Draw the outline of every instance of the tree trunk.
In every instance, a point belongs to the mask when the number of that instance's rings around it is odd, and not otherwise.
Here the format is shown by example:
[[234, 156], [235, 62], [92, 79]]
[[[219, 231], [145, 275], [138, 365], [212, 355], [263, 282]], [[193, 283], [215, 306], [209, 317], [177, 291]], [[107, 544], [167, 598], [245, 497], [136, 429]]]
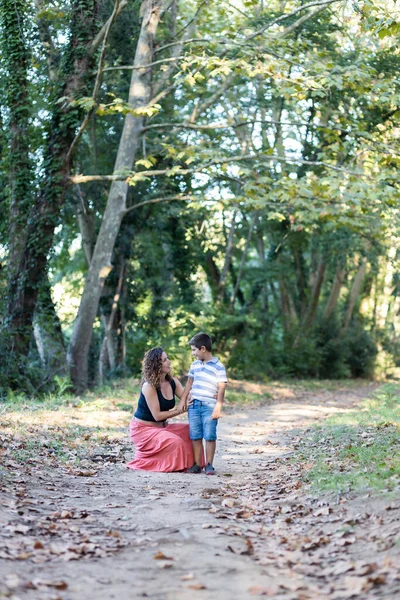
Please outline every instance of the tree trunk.
[[341, 288], [345, 280], [346, 274], [346, 269], [342, 267], [338, 267], [336, 271], [331, 291], [324, 313], [324, 320], [329, 320], [333, 314], [336, 308], [340, 293]]
[[[60, 98], [75, 98], [84, 94], [86, 88], [85, 77], [92, 68], [92, 56], [89, 50], [98, 29], [98, 16], [100, 0], [73, 0], [71, 10], [72, 16], [70, 41], [57, 77], [57, 81], [53, 82], [52, 118], [49, 124], [48, 141], [43, 163], [44, 176], [42, 184], [34, 201], [30, 203], [31, 209], [27, 210], [26, 204], [27, 196], [19, 195], [17, 208], [10, 211], [11, 231], [16, 227], [19, 234], [10, 236], [10, 252], [8, 266], [9, 291], [5, 319], [6, 328], [13, 342], [13, 350], [22, 357], [27, 354], [32, 331], [32, 326], [39, 290], [46, 278], [47, 258], [52, 247], [54, 231], [59, 222], [60, 209], [63, 204], [68, 183], [71, 163], [68, 155], [77, 127], [81, 121], [81, 110], [67, 102], [59, 102]], [[18, 138], [25, 137], [20, 132]]]
[[[235, 268], [232, 261], [231, 262], [229, 266], [229, 272], [232, 284], [232, 286], [234, 286], [237, 280], [237, 274], [235, 270]], [[239, 302], [241, 307], [243, 307], [245, 303], [245, 300], [244, 295], [240, 287], [240, 285], [237, 290], [237, 298]]]
[[305, 263], [303, 253], [301, 249], [298, 245], [296, 238], [292, 244], [292, 252], [294, 259], [296, 274], [298, 294], [300, 303], [300, 315], [303, 317], [306, 311], [306, 286]]
[[343, 325], [341, 332], [341, 335], [343, 335], [347, 332], [353, 313], [356, 302], [360, 294], [366, 271], [367, 267], [367, 259], [364, 257], [361, 261], [358, 268], [357, 272], [354, 278], [352, 283]]
[[82, 240], [82, 244], [88, 265], [90, 265], [96, 240], [95, 229], [95, 221], [94, 216], [90, 209], [86, 200], [82, 193], [79, 185], [77, 185], [77, 196], [75, 199], [77, 220]]
[[[114, 246], [126, 208], [126, 202], [129, 186], [125, 181], [113, 181], [86, 281], [77, 317], [75, 321], [67, 356], [71, 375], [75, 390], [80, 391], [87, 387], [88, 364], [88, 355], [92, 334], [92, 329], [97, 313], [99, 301], [106, 277], [112, 269], [111, 260]], [[161, 0], [143, 0], [140, 11], [143, 16], [141, 29], [137, 46], [129, 93], [129, 105], [135, 108], [148, 105], [151, 95], [151, 71], [147, 68], [137, 68], [151, 63], [153, 52], [153, 42], [160, 16]], [[117, 155], [114, 172], [132, 170], [136, 154], [139, 146], [141, 130], [143, 125], [143, 117], [126, 114]]]
[[216, 264], [212, 253], [209, 249], [204, 255], [202, 262], [202, 265], [206, 275], [208, 283], [210, 287], [213, 300], [217, 300], [219, 287], [220, 277], [221, 275], [217, 265]]
[[254, 211], [249, 227], [248, 235], [246, 241], [245, 247], [243, 251], [239, 268], [235, 285], [230, 300], [230, 308], [232, 311], [243, 272], [245, 262], [249, 248], [252, 236], [253, 231], [258, 217], [258, 211]]
[[47, 379], [52, 379], [54, 375], [65, 376], [67, 373], [66, 350], [60, 321], [56, 312], [53, 300], [51, 296], [51, 288], [50, 283], [47, 278], [40, 288], [34, 319], [34, 334], [42, 364]]
[[101, 383], [103, 383], [104, 375], [104, 371], [107, 361], [110, 369], [114, 371], [116, 363], [116, 356], [113, 332], [115, 319], [123, 285], [125, 269], [125, 263], [122, 261], [118, 283], [116, 292], [114, 296], [110, 315], [108, 320], [105, 315], [102, 315], [102, 322], [104, 326], [105, 333], [100, 354], [99, 363], [99, 379]]
[[238, 211], [236, 208], [233, 212], [231, 226], [230, 226], [225, 255], [224, 265], [221, 274], [219, 285], [219, 300], [222, 301], [224, 297], [225, 286], [229, 270], [230, 263], [231, 263], [234, 244], [234, 237], [236, 225], [236, 216]]
[[264, 239], [261, 233], [257, 236], [257, 250], [260, 262], [264, 265], [265, 259], [265, 250]]
[[279, 279], [280, 302], [283, 319], [283, 326], [286, 331], [289, 331], [292, 325], [296, 325], [298, 321], [298, 317], [295, 309], [293, 300], [289, 292], [285, 281], [282, 275]]
[[23, 294], [25, 279], [20, 277], [20, 257], [23, 253], [26, 243], [26, 223], [30, 208], [33, 202], [33, 166], [29, 156], [30, 149], [29, 138], [29, 125], [30, 113], [29, 86], [27, 73], [29, 66], [29, 54], [24, 34], [26, 26], [26, 2], [22, 0], [0, 0], [0, 16], [4, 30], [1, 41], [3, 58], [6, 69], [6, 85], [9, 116], [8, 124], [9, 138], [9, 229], [8, 279], [7, 308], [4, 320], [5, 328], [9, 334], [10, 351], [27, 356], [32, 330], [32, 319], [28, 328], [24, 326], [24, 308], [21, 302], [16, 302]]
[[311, 301], [306, 315], [304, 319], [303, 326], [303, 332], [309, 330], [312, 325], [313, 325], [317, 311], [318, 303], [320, 296], [321, 291], [326, 269], [326, 263], [321, 259], [318, 266], [317, 271], [314, 278], [314, 282], [311, 297]]

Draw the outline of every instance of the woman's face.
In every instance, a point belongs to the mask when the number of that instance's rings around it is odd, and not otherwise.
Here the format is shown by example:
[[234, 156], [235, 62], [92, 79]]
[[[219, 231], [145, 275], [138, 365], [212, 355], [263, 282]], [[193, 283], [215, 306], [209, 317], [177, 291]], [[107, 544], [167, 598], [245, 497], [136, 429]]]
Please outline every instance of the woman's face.
[[162, 373], [169, 373], [171, 370], [171, 362], [165, 352], [163, 352], [161, 356], [162, 368]]

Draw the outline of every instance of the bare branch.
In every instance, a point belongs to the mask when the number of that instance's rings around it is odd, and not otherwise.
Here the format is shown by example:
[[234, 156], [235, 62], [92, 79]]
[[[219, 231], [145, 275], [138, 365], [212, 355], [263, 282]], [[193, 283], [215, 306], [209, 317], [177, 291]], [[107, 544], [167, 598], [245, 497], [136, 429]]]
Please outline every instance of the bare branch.
[[163, 197], [157, 198], [141, 202], [132, 206], [125, 211], [124, 215], [128, 214], [134, 210], [146, 205], [159, 203], [162, 202], [172, 201], [176, 200], [185, 201], [193, 200], [195, 197], [188, 195], [175, 195], [177, 196]]
[[148, 64], [140, 66], [129, 65], [123, 66], [109, 67], [102, 69], [103, 74], [105, 72], [119, 70], [130, 70], [147, 69], [162, 63], [175, 62], [179, 60], [179, 56], [177, 57], [172, 57], [158, 60]]
[[272, 39], [275, 39], [284, 37], [291, 33], [300, 27], [304, 23], [315, 16], [319, 13], [323, 11], [328, 6], [325, 5], [318, 7], [314, 10], [309, 12], [294, 23], [288, 27], [284, 29], [284, 31], [280, 33], [275, 36], [272, 36]]
[[[109, 33], [113, 24], [119, 13], [120, 4], [120, 0], [115, 0], [114, 8], [112, 13], [106, 24], [106, 28], [104, 34], [102, 48], [99, 59], [97, 74], [92, 95], [93, 105], [95, 104], [95, 100], [101, 84], [102, 70], [104, 63], [107, 43], [108, 41]], [[94, 105], [87, 113], [68, 151], [66, 159], [67, 163], [69, 161], [75, 148], [79, 141], [89, 122], [91, 116], [94, 110]]]
[[191, 20], [187, 23], [185, 25], [182, 29], [177, 32], [176, 37], [177, 37], [182, 33], [189, 28], [194, 24], [204, 5], [208, 4], [210, 0], [203, 0], [203, 1], [199, 6], [197, 10]]
[[108, 36], [109, 26], [110, 20], [112, 19], [111, 24], [120, 13], [125, 9], [128, 4], [128, 0], [121, 0], [118, 10], [116, 15], [114, 17], [114, 11], [108, 20], [99, 32], [96, 37], [93, 41], [89, 50], [89, 54], [93, 54], [98, 48], [103, 41], [107, 33]]
[[280, 23], [283, 21], [288, 19], [303, 11], [316, 6], [326, 7], [331, 4], [342, 0], [321, 0], [323, 1], [312, 2], [308, 4], [303, 5], [295, 9], [288, 14], [282, 15], [259, 30], [248, 36], [246, 38], [247, 41], [255, 38], [262, 34], [271, 27]]
[[[296, 158], [291, 158], [263, 153], [252, 154], [224, 157], [212, 160], [196, 168], [186, 169], [180, 169], [175, 175], [184, 175], [204, 172], [209, 168], [216, 165], [227, 164], [249, 160], [265, 159], [267, 162], [271, 161], [297, 165], [301, 164], [305, 165], [323, 167], [338, 172], [359, 177], [363, 176], [363, 171], [353, 171], [321, 161], [313, 161]], [[146, 170], [135, 173], [131, 175], [87, 175], [89, 176], [79, 175], [71, 176], [69, 180], [72, 184], [92, 182], [93, 181], [125, 181], [130, 179], [136, 174], [145, 177], [154, 177], [172, 174], [170, 169]]]
[[183, 40], [168, 43], [163, 46], [155, 48], [154, 53], [156, 54], [170, 47], [183, 44], [186, 45], [194, 42], [199, 43], [209, 43], [213, 41], [208, 38], [192, 38], [182, 41]]
[[192, 124], [199, 114], [204, 113], [209, 108], [220, 98], [233, 82], [236, 77], [236, 73], [232, 73], [227, 77], [223, 83], [209, 99], [202, 104], [198, 104], [195, 109], [190, 119], [190, 121]]

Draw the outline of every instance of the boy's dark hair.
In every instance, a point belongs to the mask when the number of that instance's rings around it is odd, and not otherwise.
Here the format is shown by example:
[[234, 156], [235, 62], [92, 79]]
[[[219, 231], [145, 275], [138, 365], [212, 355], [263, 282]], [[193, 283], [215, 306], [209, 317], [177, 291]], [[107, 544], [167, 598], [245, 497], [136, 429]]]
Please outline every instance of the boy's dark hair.
[[194, 346], [200, 350], [203, 345], [209, 353], [212, 351], [212, 341], [210, 336], [203, 332], [200, 332], [191, 338], [189, 342], [189, 345]]

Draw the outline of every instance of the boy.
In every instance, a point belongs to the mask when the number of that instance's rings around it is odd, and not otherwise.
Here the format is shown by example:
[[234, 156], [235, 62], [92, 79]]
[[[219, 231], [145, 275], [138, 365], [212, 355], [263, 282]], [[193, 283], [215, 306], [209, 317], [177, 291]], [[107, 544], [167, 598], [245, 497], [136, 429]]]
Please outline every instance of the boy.
[[206, 443], [206, 459], [205, 474], [214, 475], [213, 461], [216, 448], [216, 435], [217, 423], [219, 419], [224, 398], [227, 380], [225, 368], [219, 360], [212, 355], [212, 342], [210, 336], [204, 333], [198, 333], [189, 342], [193, 354], [196, 359], [192, 364], [188, 376], [188, 381], [185, 388], [185, 399], [191, 390], [192, 402], [188, 409], [190, 432], [190, 437], [192, 441], [194, 457], [194, 465], [187, 470], [191, 473], [200, 473], [203, 453], [203, 438]]

